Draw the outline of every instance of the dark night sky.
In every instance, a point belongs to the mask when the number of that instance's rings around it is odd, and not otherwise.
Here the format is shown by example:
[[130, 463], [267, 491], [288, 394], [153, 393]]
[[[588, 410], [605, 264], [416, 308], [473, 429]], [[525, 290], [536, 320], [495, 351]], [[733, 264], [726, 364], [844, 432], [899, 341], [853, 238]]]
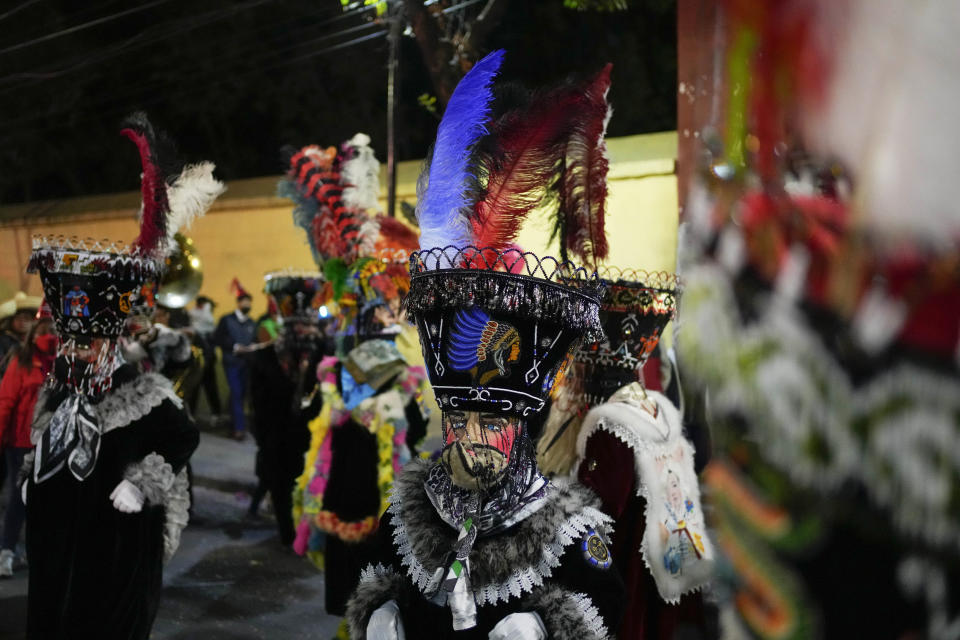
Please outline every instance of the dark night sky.
[[[171, 133], [186, 160], [211, 159], [218, 165], [218, 175], [227, 180], [282, 172], [279, 149], [285, 144], [335, 144], [361, 130], [369, 133], [382, 160], [385, 147], [386, 39], [381, 37], [330, 52], [326, 48], [377, 32], [379, 25], [365, 25], [367, 14], [343, 16], [338, 0], [157, 0], [137, 4], [122, 0], [69, 1], [61, 0], [16, 1], [0, 10], [0, 204], [136, 189], [140, 167], [132, 146], [117, 134], [123, 115], [144, 108], [156, 125]], [[611, 137], [675, 128], [676, 92], [676, 20], [673, 0], [632, 0], [630, 10], [613, 14], [581, 13], [562, 8], [562, 0], [512, 0], [506, 16], [484, 49], [507, 48], [508, 56], [500, 77], [533, 85], [557, 81], [572, 73], [590, 73], [613, 61]], [[413, 38], [403, 38], [398, 151], [401, 159], [422, 158], [435, 132], [437, 119], [416, 103], [418, 95], [433, 92]], [[25, 48], [17, 45], [93, 20], [133, 9], [129, 15]], [[21, 3], [27, 6], [12, 14], [4, 15]]]

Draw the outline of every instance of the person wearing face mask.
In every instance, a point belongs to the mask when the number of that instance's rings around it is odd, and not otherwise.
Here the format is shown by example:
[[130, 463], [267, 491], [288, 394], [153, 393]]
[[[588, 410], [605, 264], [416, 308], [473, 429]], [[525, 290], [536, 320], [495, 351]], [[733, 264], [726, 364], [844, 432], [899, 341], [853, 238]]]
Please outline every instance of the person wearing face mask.
[[[13, 354], [10, 364], [0, 382], [0, 439], [6, 460], [9, 486], [14, 487], [24, 457], [31, 449], [30, 426], [39, 390], [50, 372], [56, 352], [57, 338], [49, 308], [44, 304], [37, 313], [37, 318], [27, 335], [24, 344]], [[25, 517], [25, 508], [18, 490], [11, 490], [3, 523], [2, 536], [0, 540], [0, 578], [12, 577], [16, 547]]]
[[245, 439], [246, 433], [245, 404], [249, 386], [249, 374], [247, 366], [242, 356], [256, 340], [256, 323], [250, 316], [252, 305], [252, 297], [240, 284], [235, 277], [231, 285], [236, 297], [236, 308], [234, 312], [225, 315], [220, 318], [213, 336], [213, 342], [222, 349], [223, 368], [230, 391], [230, 409], [232, 421], [232, 437], [239, 440]]
[[[601, 640], [617, 629], [622, 607], [623, 586], [609, 551], [610, 519], [599, 510], [599, 501], [587, 488], [565, 479], [548, 480], [539, 470], [533, 443], [555, 384], [563, 378], [571, 354], [581, 342], [601, 336], [597, 276], [571, 263], [522, 251], [513, 244], [523, 216], [544, 201], [544, 185], [556, 184], [575, 148], [596, 143], [570, 139], [588, 113], [598, 112], [602, 133], [606, 88], [566, 84], [548, 92], [526, 95], [514, 90], [509, 106], [494, 101], [491, 85], [504, 56], [500, 50], [479, 61], [461, 81], [448, 103], [430, 160], [419, 182], [417, 211], [421, 246], [409, 259], [411, 285], [404, 305], [419, 333], [428, 375], [442, 416], [444, 446], [438, 460], [413, 460], [397, 478], [377, 536], [378, 550], [346, 607], [351, 638], [374, 640], [413, 638], [512, 640]], [[472, 169], [483, 177], [484, 189], [474, 189]]]

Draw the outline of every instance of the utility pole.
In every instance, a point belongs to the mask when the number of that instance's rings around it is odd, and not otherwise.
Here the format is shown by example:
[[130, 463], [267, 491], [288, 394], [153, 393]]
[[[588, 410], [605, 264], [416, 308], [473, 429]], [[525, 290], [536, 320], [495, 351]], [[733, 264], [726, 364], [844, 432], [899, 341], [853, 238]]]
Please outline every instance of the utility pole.
[[399, 89], [399, 81], [398, 72], [400, 60], [400, 40], [404, 26], [402, 0], [390, 0], [388, 6], [388, 20], [390, 24], [388, 36], [389, 51], [388, 68], [387, 103], [387, 216], [395, 217], [396, 199], [396, 152], [395, 147], [397, 108]]

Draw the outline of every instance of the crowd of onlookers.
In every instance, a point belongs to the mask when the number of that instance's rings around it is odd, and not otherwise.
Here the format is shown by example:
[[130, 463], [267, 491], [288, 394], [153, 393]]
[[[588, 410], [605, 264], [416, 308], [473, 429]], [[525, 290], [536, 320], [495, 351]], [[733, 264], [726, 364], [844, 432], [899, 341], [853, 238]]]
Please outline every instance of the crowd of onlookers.
[[[209, 297], [197, 296], [191, 309], [171, 309], [159, 304], [130, 318], [119, 346], [124, 360], [161, 373], [173, 381], [175, 388], [195, 416], [201, 394], [205, 394], [210, 416], [208, 424], [217, 427], [228, 422], [230, 436], [241, 441], [247, 434], [245, 407], [249, 381], [247, 365], [242, 355], [257, 341], [258, 328], [269, 333], [269, 318], [256, 322], [250, 317], [252, 296], [241, 289], [237, 292], [236, 309], [224, 315], [217, 321], [214, 315], [215, 304]], [[26, 560], [20, 540], [25, 518], [25, 506], [16, 487], [24, 457], [31, 449], [31, 423], [38, 393], [54, 364], [58, 343], [54, 321], [42, 298], [20, 293], [0, 304], [0, 460], [0, 492], [7, 488], [0, 537], [0, 578], [11, 577], [16, 569], [25, 566]], [[229, 392], [228, 415], [224, 417], [216, 368], [221, 361]]]

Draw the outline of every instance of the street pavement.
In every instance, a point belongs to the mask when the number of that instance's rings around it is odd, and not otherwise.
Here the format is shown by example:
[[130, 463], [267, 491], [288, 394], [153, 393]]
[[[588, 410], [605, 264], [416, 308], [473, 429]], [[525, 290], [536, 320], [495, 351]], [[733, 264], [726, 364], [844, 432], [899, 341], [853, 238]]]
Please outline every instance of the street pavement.
[[[192, 460], [194, 479], [194, 506], [192, 520], [183, 533], [180, 549], [166, 568], [159, 612], [151, 638], [162, 640], [326, 639], [334, 637], [341, 619], [324, 613], [324, 579], [312, 564], [280, 545], [269, 513], [253, 520], [244, 517], [255, 479], [253, 474], [255, 447], [250, 439], [240, 443], [210, 432], [202, 432], [200, 445]], [[25, 569], [19, 570], [13, 579], [0, 580], [0, 640], [24, 639], [27, 582]], [[7, 486], [0, 503], [5, 506]]]

